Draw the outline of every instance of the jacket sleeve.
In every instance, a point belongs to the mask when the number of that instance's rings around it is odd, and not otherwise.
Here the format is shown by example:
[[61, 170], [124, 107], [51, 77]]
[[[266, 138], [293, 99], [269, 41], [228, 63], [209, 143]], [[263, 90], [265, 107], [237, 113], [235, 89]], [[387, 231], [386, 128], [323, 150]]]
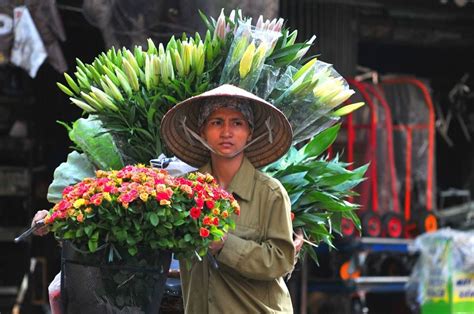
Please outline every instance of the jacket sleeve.
[[272, 280], [282, 276], [293, 270], [294, 264], [295, 249], [292, 240], [292, 225], [290, 215], [291, 207], [288, 195], [280, 183], [274, 192], [268, 202], [269, 210], [267, 211], [266, 238], [262, 243], [241, 238], [230, 233], [221, 251], [218, 256], [218, 261], [232, 268], [243, 276], [251, 279], [262, 280]]

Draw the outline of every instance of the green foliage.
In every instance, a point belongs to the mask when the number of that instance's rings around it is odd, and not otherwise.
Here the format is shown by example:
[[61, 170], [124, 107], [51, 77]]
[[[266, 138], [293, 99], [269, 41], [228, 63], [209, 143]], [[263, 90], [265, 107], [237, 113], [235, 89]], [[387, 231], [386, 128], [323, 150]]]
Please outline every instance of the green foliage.
[[306, 241], [302, 251], [308, 253], [317, 263], [317, 257], [312, 246], [316, 246], [321, 242], [327, 243], [329, 247], [333, 247], [334, 233], [341, 235], [341, 220], [344, 216], [355, 224], [356, 228], [360, 230], [360, 222], [355, 212], [359, 206], [348, 201], [349, 197], [356, 194], [351, 190], [358, 184], [363, 181], [367, 166], [363, 166], [353, 170], [348, 169], [348, 165], [339, 161], [337, 157], [331, 160], [319, 156], [333, 143], [337, 135], [340, 125], [338, 124], [320, 133], [304, 146], [297, 151], [293, 146], [288, 153], [276, 162], [268, 166], [264, 170], [275, 178], [281, 181], [288, 193], [292, 204], [292, 212], [294, 213], [293, 228], [301, 228]]
[[78, 183], [85, 178], [94, 176], [94, 166], [85, 154], [81, 154], [76, 151], [72, 151], [67, 157], [67, 161], [60, 164], [54, 171], [54, 178], [48, 189], [47, 200], [52, 203], [58, 203], [62, 198], [62, 193], [65, 187]]
[[67, 126], [70, 139], [73, 141], [80, 150], [86, 153], [90, 161], [99, 169], [121, 169], [124, 165], [121, 159], [121, 156], [111, 135], [103, 127], [101, 122], [94, 115], [90, 115], [87, 119], [81, 118], [75, 121], [71, 127]]

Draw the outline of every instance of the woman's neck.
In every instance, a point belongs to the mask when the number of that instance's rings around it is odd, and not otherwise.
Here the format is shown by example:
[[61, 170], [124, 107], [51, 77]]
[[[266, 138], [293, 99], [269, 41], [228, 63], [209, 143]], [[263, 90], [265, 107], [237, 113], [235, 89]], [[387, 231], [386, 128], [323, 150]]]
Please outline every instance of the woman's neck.
[[240, 154], [230, 159], [212, 154], [211, 155], [211, 160], [212, 174], [215, 178], [220, 186], [226, 190], [230, 183], [242, 164], [244, 155]]

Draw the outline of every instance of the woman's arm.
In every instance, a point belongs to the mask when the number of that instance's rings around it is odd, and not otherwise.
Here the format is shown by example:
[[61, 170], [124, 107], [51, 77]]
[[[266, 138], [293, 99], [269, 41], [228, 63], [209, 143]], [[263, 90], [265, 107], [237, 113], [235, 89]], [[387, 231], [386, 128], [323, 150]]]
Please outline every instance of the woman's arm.
[[286, 192], [281, 185], [279, 189], [275, 191], [273, 199], [268, 202], [269, 210], [268, 214], [266, 239], [261, 243], [251, 240], [247, 240], [239, 237], [233, 234], [229, 234], [218, 255], [218, 261], [232, 268], [243, 276], [253, 279], [262, 280], [272, 280], [282, 276], [291, 271], [294, 266], [295, 249], [292, 238], [292, 225], [290, 215], [290, 202]]

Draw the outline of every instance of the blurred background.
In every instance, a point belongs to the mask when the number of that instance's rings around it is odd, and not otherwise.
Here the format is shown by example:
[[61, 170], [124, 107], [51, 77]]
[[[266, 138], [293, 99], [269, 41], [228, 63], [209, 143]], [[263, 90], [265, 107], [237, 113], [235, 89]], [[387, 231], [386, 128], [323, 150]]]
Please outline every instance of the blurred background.
[[[224, 1], [114, 0], [0, 0], [0, 251], [0, 312], [49, 313], [48, 285], [60, 269], [60, 248], [52, 236], [34, 237], [20, 244], [11, 240], [28, 227], [35, 211], [51, 207], [45, 196], [55, 168], [65, 160], [71, 145], [64, 127], [56, 121], [74, 121], [81, 113], [54, 84], [64, 81], [63, 72], [74, 73], [76, 57], [88, 64], [100, 53], [111, 47], [146, 45], [147, 37], [157, 42], [166, 41], [174, 34], [202, 32], [206, 29], [198, 14], [198, 9], [217, 18], [221, 9], [241, 8], [245, 16], [287, 19], [287, 27], [298, 30], [298, 41], [317, 35], [311, 52], [335, 67], [358, 92], [354, 98], [375, 102], [344, 122], [343, 130], [332, 152], [342, 152], [347, 161], [362, 164], [370, 160], [377, 160], [361, 193], [366, 234], [361, 238], [349, 229], [337, 253], [320, 248], [320, 267], [309, 262], [300, 264], [290, 283], [297, 312], [307, 313], [409, 313], [415, 310], [408, 305], [404, 283], [414, 263], [407, 247], [416, 236], [443, 226], [472, 231], [474, 223], [474, 211], [471, 199], [474, 188], [474, 63], [474, 0], [228, 0]], [[14, 35], [12, 20], [15, 7], [23, 5], [28, 8], [38, 35], [20, 47], [13, 47]], [[33, 49], [34, 59], [15, 61], [14, 55], [22, 49]], [[373, 276], [380, 279], [374, 288], [355, 278]], [[368, 148], [370, 129], [380, 135]], [[31, 35], [31, 25], [25, 25], [25, 32]], [[387, 214], [397, 214], [394, 221]], [[377, 196], [379, 205], [372, 203]], [[173, 308], [179, 312], [179, 304]]]

